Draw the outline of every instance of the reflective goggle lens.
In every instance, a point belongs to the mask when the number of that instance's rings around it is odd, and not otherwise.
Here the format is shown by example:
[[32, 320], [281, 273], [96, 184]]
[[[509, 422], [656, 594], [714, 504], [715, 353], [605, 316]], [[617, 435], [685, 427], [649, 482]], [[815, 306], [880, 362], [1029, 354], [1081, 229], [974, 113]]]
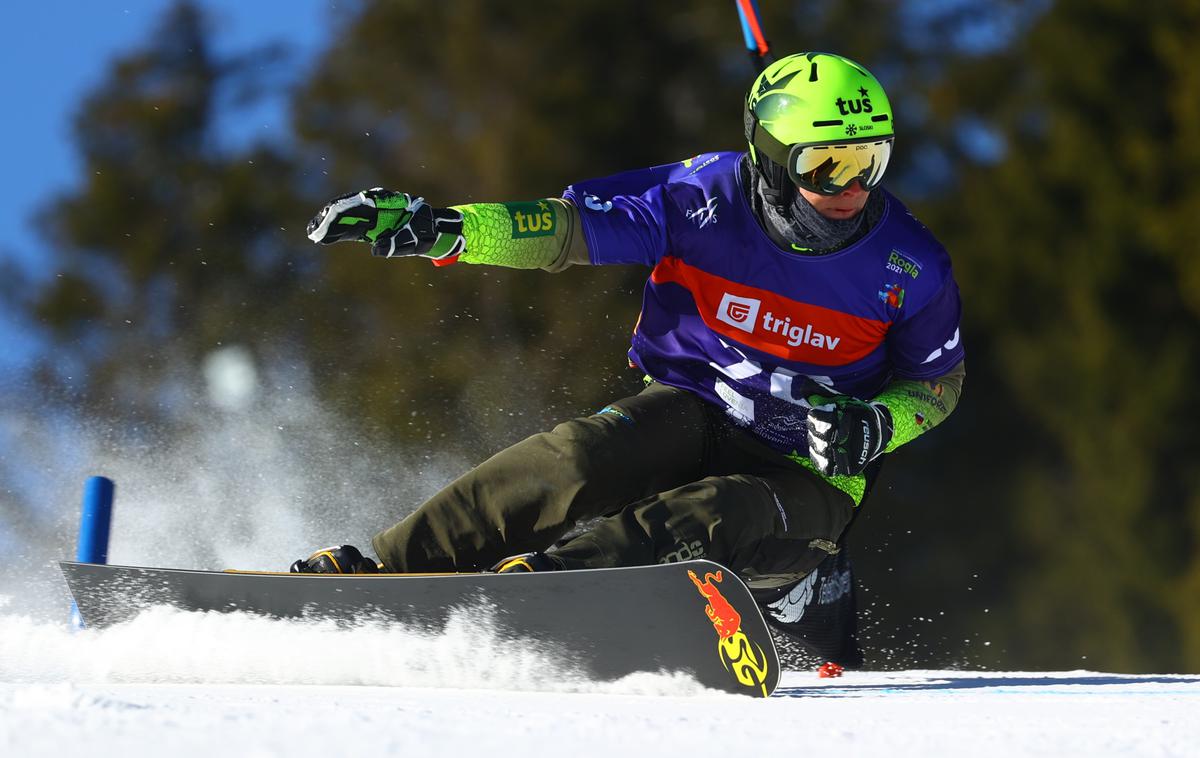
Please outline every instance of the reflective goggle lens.
[[789, 163], [789, 175], [793, 182], [804, 189], [824, 195], [834, 195], [846, 189], [853, 181], [858, 180], [864, 189], [870, 191], [879, 184], [887, 167], [893, 147], [893, 138], [888, 138], [884, 140], [793, 146]]

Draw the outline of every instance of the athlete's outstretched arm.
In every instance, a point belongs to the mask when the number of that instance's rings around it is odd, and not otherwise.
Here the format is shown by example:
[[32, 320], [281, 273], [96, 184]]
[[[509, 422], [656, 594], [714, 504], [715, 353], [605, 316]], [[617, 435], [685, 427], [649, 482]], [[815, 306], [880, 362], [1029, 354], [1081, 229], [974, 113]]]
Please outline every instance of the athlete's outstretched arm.
[[322, 244], [345, 241], [369, 242], [374, 255], [385, 257], [424, 256], [441, 266], [458, 261], [526, 269], [562, 270], [576, 263], [590, 262], [576, 207], [568, 199], [552, 198], [520, 203], [479, 203], [440, 208], [429, 206], [422, 198], [380, 188], [335, 197], [310, 222], [307, 229], [310, 240]]
[[575, 264], [589, 264], [589, 254], [581, 227], [578, 209], [571, 201], [559, 198], [548, 198], [536, 201], [517, 203], [480, 203], [452, 206], [451, 210], [462, 213], [465, 250], [457, 259], [465, 263], [494, 265], [522, 269], [541, 269], [555, 273]]

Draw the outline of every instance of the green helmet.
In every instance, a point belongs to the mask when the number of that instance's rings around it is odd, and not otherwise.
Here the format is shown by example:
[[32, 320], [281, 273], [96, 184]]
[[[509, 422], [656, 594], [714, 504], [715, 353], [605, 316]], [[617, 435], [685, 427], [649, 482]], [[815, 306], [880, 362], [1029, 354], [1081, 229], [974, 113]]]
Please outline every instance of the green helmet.
[[799, 53], [782, 58], [763, 70], [750, 89], [745, 106], [745, 125], [752, 163], [764, 178], [769, 199], [780, 205], [790, 186], [797, 185], [822, 194], [836, 194], [857, 180], [869, 191], [880, 182], [890, 156], [894, 133], [891, 105], [881, 84], [864, 68], [847, 58], [827, 53]]

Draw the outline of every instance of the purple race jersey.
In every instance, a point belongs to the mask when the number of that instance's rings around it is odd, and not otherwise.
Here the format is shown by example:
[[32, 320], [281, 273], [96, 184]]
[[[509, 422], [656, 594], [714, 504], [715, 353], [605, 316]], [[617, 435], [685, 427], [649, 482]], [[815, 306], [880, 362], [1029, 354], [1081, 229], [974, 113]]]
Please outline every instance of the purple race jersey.
[[628, 357], [654, 380], [696, 393], [782, 452], [806, 451], [805, 422], [810, 395], [845, 394], [869, 400], [895, 378], [924, 380], [940, 377], [964, 358], [959, 333], [961, 305], [948, 253], [893, 195], [884, 192], [886, 205], [881, 218], [865, 237], [843, 250], [817, 257], [783, 250], [768, 237], [752, 213], [738, 167], [743, 153], [706, 153], [685, 161], [574, 184], [563, 195], [576, 203], [593, 265], [638, 263], [653, 267]]

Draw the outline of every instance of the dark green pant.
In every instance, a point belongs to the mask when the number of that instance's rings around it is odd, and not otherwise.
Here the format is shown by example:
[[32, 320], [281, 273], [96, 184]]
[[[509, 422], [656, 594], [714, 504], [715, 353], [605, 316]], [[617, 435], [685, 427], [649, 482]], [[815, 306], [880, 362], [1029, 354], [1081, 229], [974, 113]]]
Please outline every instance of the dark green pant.
[[637, 395], [617, 402], [593, 416], [573, 420], [514, 444], [456, 480], [402, 521], [373, 539], [374, 549], [389, 572], [474, 571], [488, 568], [510, 554], [549, 549], [577, 523], [600, 518], [581, 534], [550, 550], [572, 569], [652, 564], [704, 557], [731, 568], [756, 587], [782, 586], [810, 572], [833, 548], [852, 514], [851, 498], [730, 423], [722, 412], [687, 392], [655, 383]]

